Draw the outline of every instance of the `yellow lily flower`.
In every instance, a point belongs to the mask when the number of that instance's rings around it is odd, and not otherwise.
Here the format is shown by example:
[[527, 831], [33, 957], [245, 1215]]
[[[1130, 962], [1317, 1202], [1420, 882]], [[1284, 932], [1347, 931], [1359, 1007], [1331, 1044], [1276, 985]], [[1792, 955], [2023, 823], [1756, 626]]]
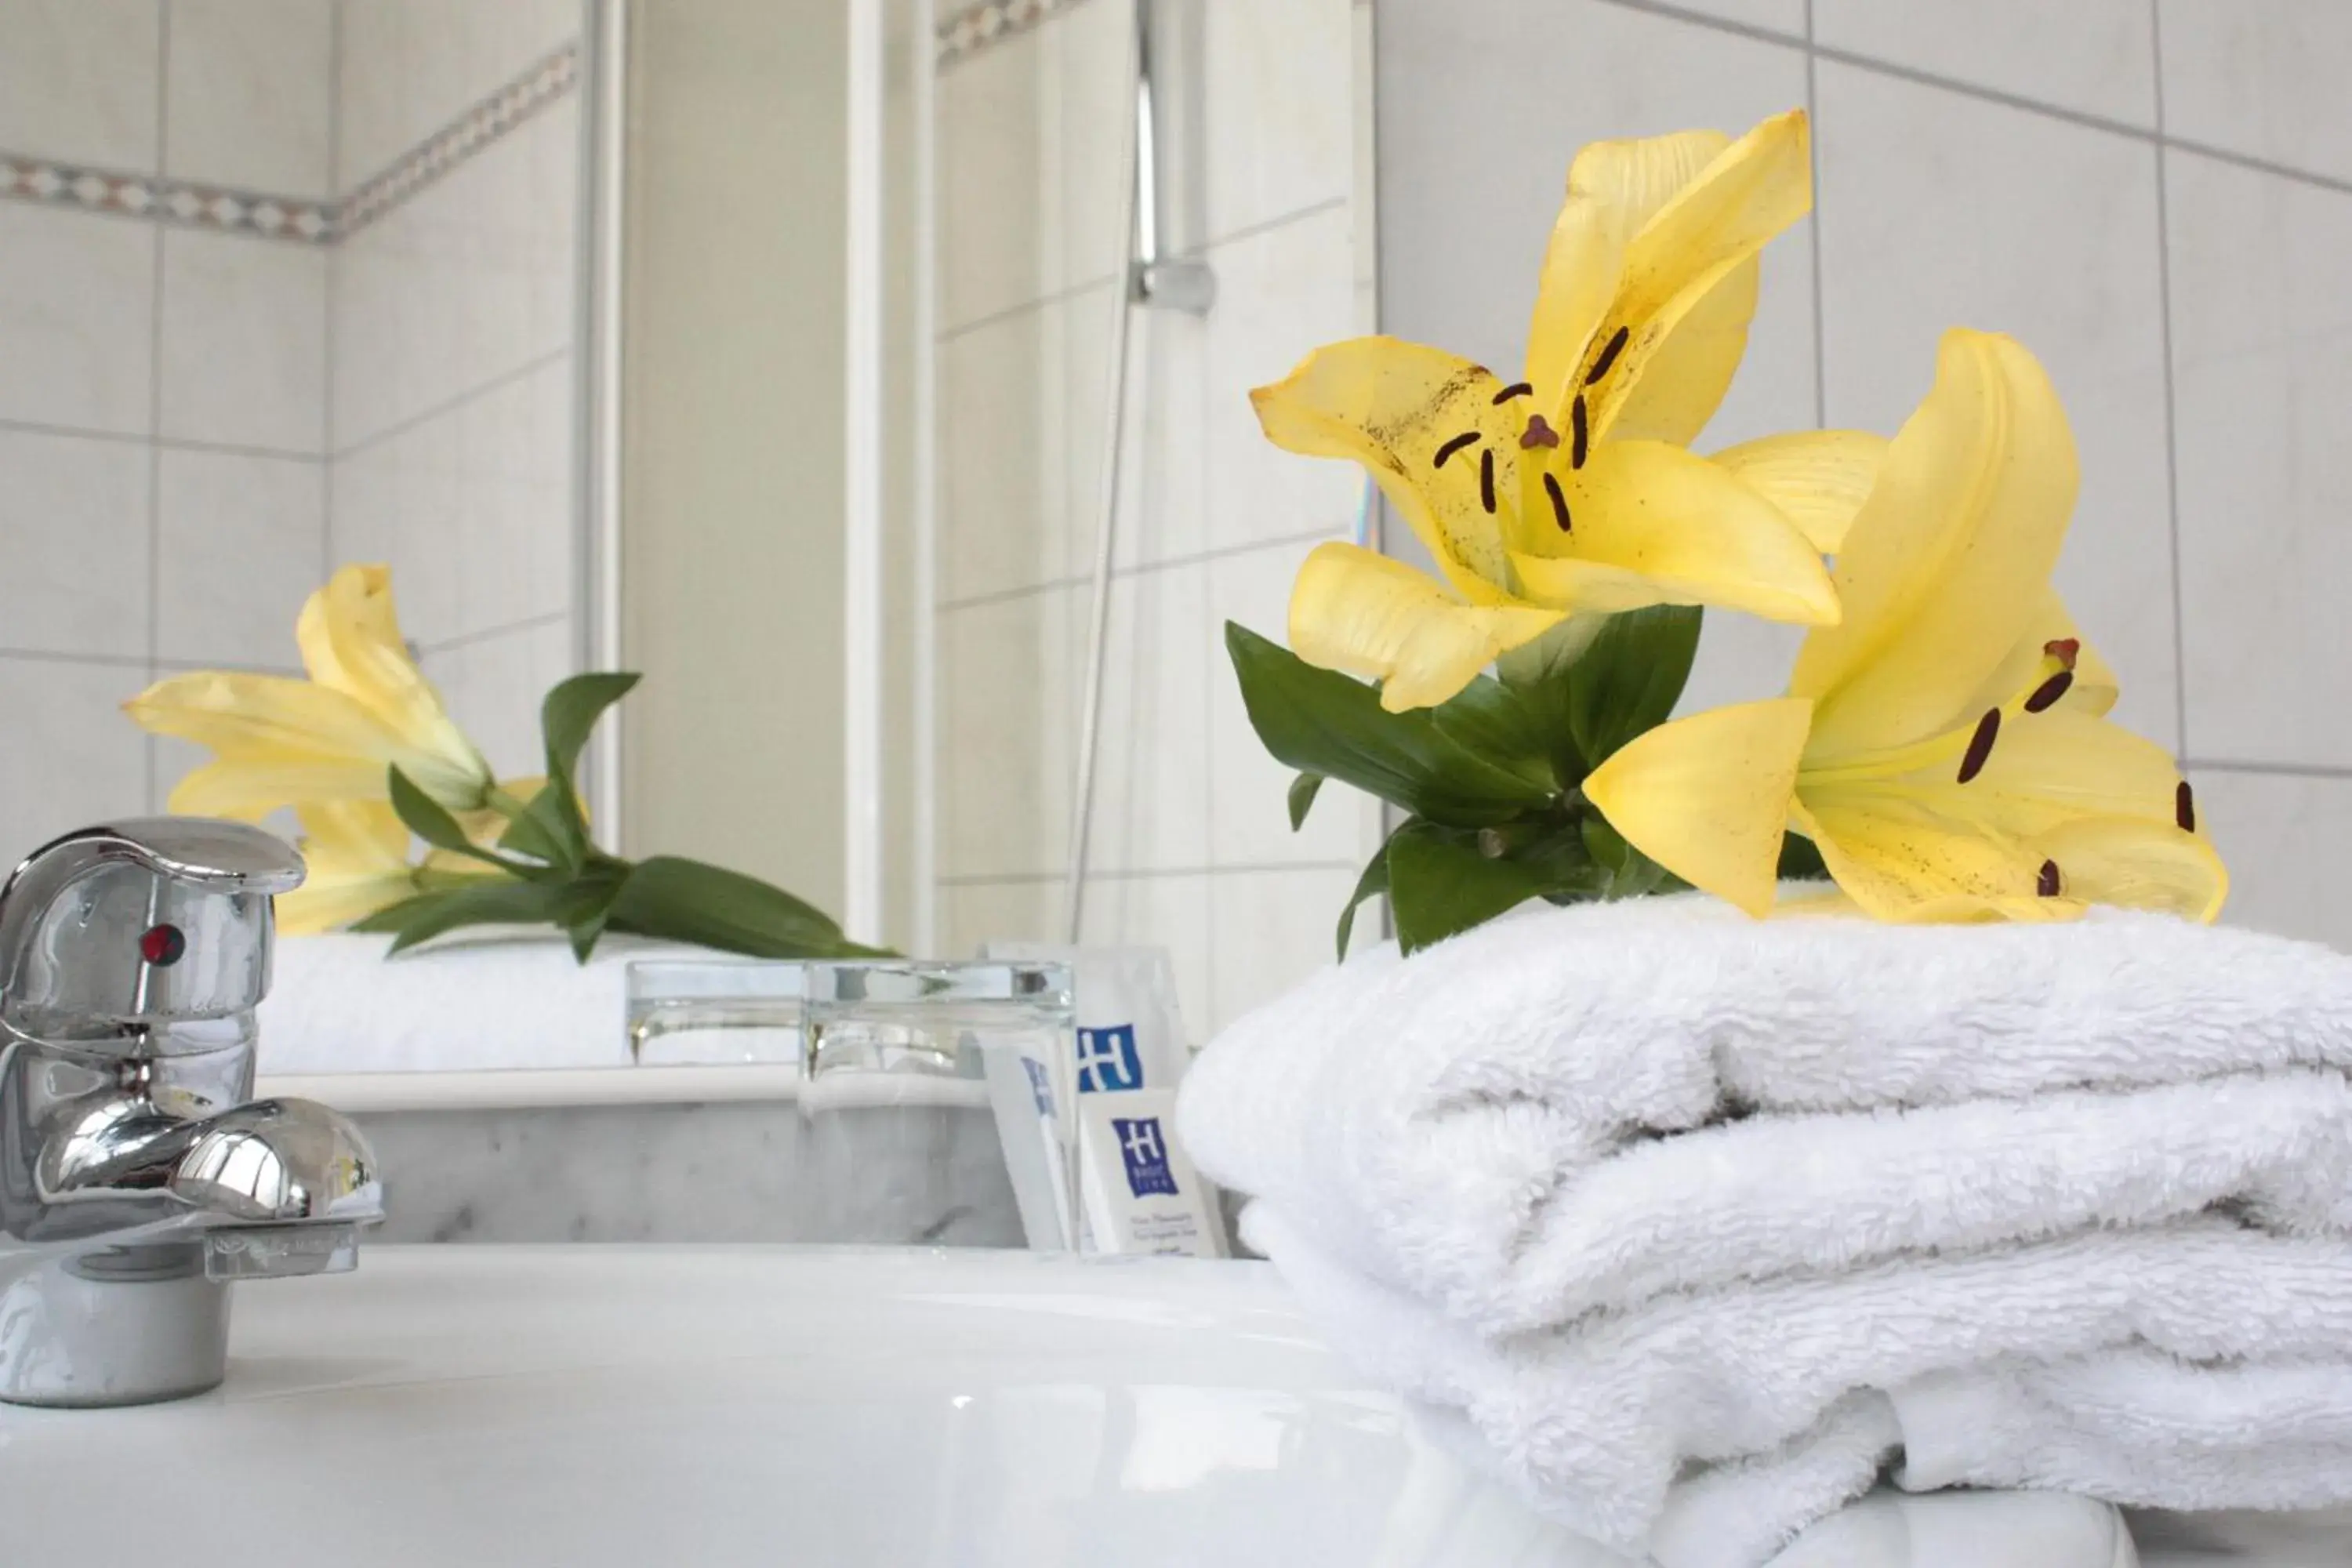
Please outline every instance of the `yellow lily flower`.
[[411, 658], [398, 626], [387, 568], [380, 565], [346, 565], [304, 604], [296, 633], [309, 680], [225, 672], [194, 673], [161, 679], [124, 707], [148, 731], [194, 741], [212, 748], [215, 760], [192, 771], [173, 788], [167, 807], [175, 812], [257, 820], [283, 805], [385, 799], [388, 767], [396, 763], [428, 794], [454, 812], [481, 809], [494, 784], [488, 763], [446, 713], [438, 695]]
[[1293, 650], [1310, 663], [1383, 680], [1382, 705], [1394, 712], [1434, 704], [1457, 693], [1496, 655], [1538, 637], [1572, 613], [1622, 611], [1656, 604], [1711, 604], [1808, 625], [1833, 625], [1840, 612], [1820, 554], [1833, 546], [1866, 482], [1882, 446], [1842, 432], [1811, 432], [1750, 444], [1713, 463], [1685, 449], [1719, 405], [1740, 359], [1756, 304], [1761, 246], [1808, 211], [1811, 201], [1807, 120], [1800, 110], [1768, 121], [1736, 142], [1713, 131], [1589, 145], [1578, 154], [1543, 266], [1522, 380], [1507, 385], [1486, 369], [1440, 350], [1379, 336], [1329, 345], [1252, 397], [1266, 436], [1286, 450], [1363, 463], [1437, 562], [1443, 584], [1357, 545], [1328, 542], [1310, 554], [1295, 586], [1288, 625]]
[[1886, 450], [1878, 481], [1853, 521], [1834, 573], [1845, 620], [1807, 637], [1785, 698], [1714, 710], [1655, 728], [1621, 749], [1585, 781], [1583, 792], [1622, 836], [1674, 873], [1758, 915], [1770, 910], [1784, 826], [1811, 838], [1842, 892], [1868, 914], [1889, 921], [2074, 918], [2093, 902], [2162, 910], [2211, 921], [2227, 897], [2227, 871], [2198, 827], [2191, 791], [2163, 749], [2105, 721], [2116, 679], [2084, 644], [2049, 584], [2076, 497], [2078, 465], [2066, 416], [2040, 364], [2007, 337], [1954, 329], [1941, 342], [1937, 384]]

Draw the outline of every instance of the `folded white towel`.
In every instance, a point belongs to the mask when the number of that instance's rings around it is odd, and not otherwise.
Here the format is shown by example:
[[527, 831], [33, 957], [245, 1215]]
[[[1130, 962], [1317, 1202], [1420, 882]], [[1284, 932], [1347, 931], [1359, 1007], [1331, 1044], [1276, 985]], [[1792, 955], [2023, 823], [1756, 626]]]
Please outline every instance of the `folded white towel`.
[[1897, 1479], [1915, 1488], [1958, 1484], [2065, 1489], [2175, 1508], [2316, 1507], [2352, 1500], [2352, 1453], [2337, 1394], [2352, 1394], [2352, 1250], [2336, 1241], [2275, 1237], [2209, 1219], [2108, 1231], [1711, 1293], [1670, 1293], [1635, 1310], [1542, 1332], [1489, 1341], [1325, 1254], [1288, 1218], [1263, 1202], [1247, 1211], [1244, 1234], [1274, 1259], [1349, 1355], [1438, 1412], [1440, 1430], [1467, 1424], [1477, 1452], [1562, 1523], [1629, 1554], [1647, 1549], [1666, 1568], [1754, 1568], [1801, 1527], [1864, 1491], [1896, 1446], [1917, 1450]]
[[625, 965], [632, 959], [721, 956], [696, 948], [608, 935], [583, 967], [560, 936], [497, 932], [463, 936], [387, 961], [388, 937], [344, 933], [282, 938], [275, 946], [272, 984], [258, 1011], [258, 1070], [266, 1075], [629, 1066], [625, 1000]]
[[2309, 944], [2117, 910], [2063, 925], [1908, 929], [1841, 918], [1759, 921], [1694, 896], [1540, 910], [1495, 922], [1405, 960], [1388, 949], [1328, 971], [1230, 1027], [1202, 1055], [1181, 1089], [1180, 1131], [1204, 1175], [1269, 1203], [1337, 1259], [1493, 1333], [1521, 1330], [1672, 1290], [1856, 1264], [1916, 1249], [2055, 1235], [2083, 1225], [2148, 1223], [2231, 1199], [2285, 1230], [2342, 1229], [2352, 1217], [2352, 960]]

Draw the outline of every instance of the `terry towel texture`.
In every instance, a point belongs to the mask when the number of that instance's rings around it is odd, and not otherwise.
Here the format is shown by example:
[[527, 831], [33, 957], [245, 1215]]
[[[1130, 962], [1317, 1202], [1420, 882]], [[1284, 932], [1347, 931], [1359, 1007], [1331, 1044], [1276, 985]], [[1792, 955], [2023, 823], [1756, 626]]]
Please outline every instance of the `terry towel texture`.
[[[2294, 1438], [2243, 1439], [2312, 1361], [2315, 1390], [2343, 1389], [2352, 1358], [2352, 961], [2308, 945], [2114, 910], [2069, 925], [1916, 929], [1837, 920], [1754, 921], [1709, 901], [1682, 898], [1524, 913], [1405, 961], [1385, 950], [1329, 971], [1227, 1030], [1187, 1078], [1180, 1127], [1204, 1174], [1255, 1197], [1251, 1230], [1368, 1364], [1433, 1405], [1462, 1412], [1493, 1458], [1557, 1516], [1624, 1549], [1645, 1542], [1667, 1563], [1747, 1563], [1866, 1484], [1894, 1442], [1916, 1443], [1909, 1483], [2065, 1486], [2166, 1506], [2300, 1505], [2352, 1497], [2352, 1465], [2326, 1420], [2352, 1411], [2310, 1393]], [[2110, 1377], [2109, 1427], [2040, 1420], [2089, 1385], [2056, 1375]], [[2242, 1440], [2195, 1451], [2183, 1435], [2235, 1399]], [[1977, 1445], [1933, 1412], [1978, 1409], [1998, 1441]], [[2141, 1292], [2167, 1293], [2170, 1316], [2148, 1316]], [[1685, 1460], [1714, 1465], [1672, 1485]]]

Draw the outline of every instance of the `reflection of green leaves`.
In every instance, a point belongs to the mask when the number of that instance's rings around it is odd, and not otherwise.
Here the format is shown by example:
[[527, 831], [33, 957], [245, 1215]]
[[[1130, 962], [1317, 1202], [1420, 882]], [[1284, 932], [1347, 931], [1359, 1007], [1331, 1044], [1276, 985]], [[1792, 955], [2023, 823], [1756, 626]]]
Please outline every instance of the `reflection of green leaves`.
[[395, 935], [389, 953], [395, 954], [428, 940], [465, 927], [498, 924], [565, 923], [571, 916], [610, 896], [610, 885], [483, 878], [470, 886], [423, 893], [373, 914], [353, 926], [356, 931]]
[[1295, 833], [1301, 829], [1325, 780], [1321, 775], [1303, 771], [1295, 776], [1287, 793], [1287, 804], [1290, 825]]
[[1551, 789], [1482, 757], [1448, 735], [1425, 710], [1394, 715], [1381, 709], [1376, 689], [1341, 674], [1313, 668], [1279, 646], [1229, 622], [1226, 639], [1253, 726], [1270, 753], [1288, 766], [1347, 783], [1434, 821], [1470, 827], [1502, 822], [1551, 799]]
[[552, 688], [542, 703], [541, 721], [548, 783], [527, 814], [544, 825], [550, 836], [570, 852], [562, 858], [574, 861], [583, 857], [589, 841], [587, 826], [578, 800], [576, 775], [578, 759], [593, 729], [605, 710], [633, 689], [641, 678], [635, 672], [594, 672], [573, 676]]
[[622, 880], [604, 917], [609, 929], [714, 947], [760, 957], [832, 957], [870, 955], [878, 951], [850, 942], [831, 919], [810, 904], [757, 879], [702, 862], [677, 857], [655, 857], [634, 866]]
[[388, 769], [387, 788], [390, 803], [401, 822], [427, 845], [480, 861], [501, 869], [520, 873], [529, 868], [475, 845], [454, 816], [395, 764]]

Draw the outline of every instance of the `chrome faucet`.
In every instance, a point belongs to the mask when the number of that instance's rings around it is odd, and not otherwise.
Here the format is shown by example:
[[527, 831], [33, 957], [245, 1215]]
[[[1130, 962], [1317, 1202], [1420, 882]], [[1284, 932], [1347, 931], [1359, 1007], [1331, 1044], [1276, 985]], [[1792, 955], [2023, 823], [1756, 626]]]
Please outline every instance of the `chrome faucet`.
[[0, 887], [0, 1400], [42, 1405], [107, 1406], [180, 1397], [215, 1386], [225, 1374], [230, 1281], [342, 1271], [355, 1266], [358, 1228], [383, 1217], [381, 1184], [367, 1141], [341, 1113], [305, 1099], [253, 1100], [257, 1006], [269, 984], [273, 896], [301, 882], [303, 864], [293, 849], [259, 828], [205, 819], [163, 817], [82, 829], [36, 850]]

